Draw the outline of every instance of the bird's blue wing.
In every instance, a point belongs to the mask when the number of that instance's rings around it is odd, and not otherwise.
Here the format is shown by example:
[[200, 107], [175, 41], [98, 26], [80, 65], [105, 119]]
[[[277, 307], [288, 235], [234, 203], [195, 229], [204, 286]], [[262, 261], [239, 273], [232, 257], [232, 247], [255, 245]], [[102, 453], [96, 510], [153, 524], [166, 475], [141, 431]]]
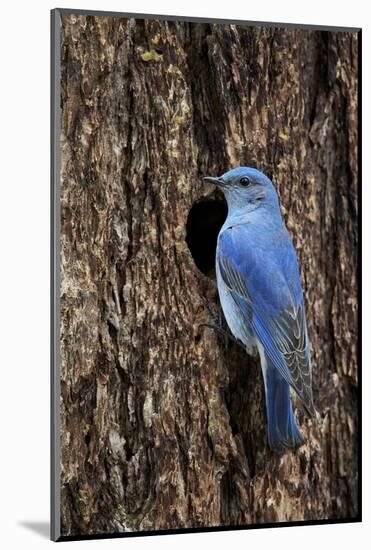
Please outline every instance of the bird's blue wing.
[[217, 261], [221, 275], [242, 315], [251, 325], [254, 332], [264, 348], [266, 354], [284, 379], [292, 386], [311, 415], [315, 414], [313, 403], [311, 385], [311, 368], [309, 344], [305, 316], [303, 297], [295, 251], [291, 242], [284, 232], [273, 242], [267, 234], [252, 232], [247, 223], [228, 228], [219, 236]]

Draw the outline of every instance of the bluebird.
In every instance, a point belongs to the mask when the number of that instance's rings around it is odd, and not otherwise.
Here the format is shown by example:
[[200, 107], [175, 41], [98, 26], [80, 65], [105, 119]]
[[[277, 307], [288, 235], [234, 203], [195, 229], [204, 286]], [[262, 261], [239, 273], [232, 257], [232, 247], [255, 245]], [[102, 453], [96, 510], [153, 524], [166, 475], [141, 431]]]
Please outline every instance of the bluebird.
[[216, 254], [216, 274], [218, 291], [223, 312], [229, 327], [235, 338], [241, 341], [249, 355], [258, 349], [264, 382], [269, 447], [281, 450], [298, 447], [304, 442], [296, 421], [290, 398], [290, 386], [295, 391], [310, 417], [317, 415], [313, 403], [310, 346], [307, 330], [303, 295], [295, 250], [282, 218], [277, 193], [270, 179], [257, 169], [245, 167], [231, 169], [220, 177], [207, 177], [203, 179], [216, 185], [224, 194], [228, 207], [228, 215], [218, 235]]

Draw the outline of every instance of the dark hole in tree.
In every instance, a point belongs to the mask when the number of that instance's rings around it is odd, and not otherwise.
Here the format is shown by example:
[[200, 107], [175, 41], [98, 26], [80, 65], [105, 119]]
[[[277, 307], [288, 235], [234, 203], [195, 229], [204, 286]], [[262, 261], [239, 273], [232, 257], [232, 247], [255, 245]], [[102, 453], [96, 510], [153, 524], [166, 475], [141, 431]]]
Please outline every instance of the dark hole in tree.
[[203, 199], [193, 205], [188, 216], [186, 228], [187, 234], [186, 241], [196, 265], [201, 272], [210, 277], [215, 278], [215, 258], [217, 238], [219, 231], [225, 220], [227, 215], [227, 205], [224, 198], [215, 200], [207, 199]]

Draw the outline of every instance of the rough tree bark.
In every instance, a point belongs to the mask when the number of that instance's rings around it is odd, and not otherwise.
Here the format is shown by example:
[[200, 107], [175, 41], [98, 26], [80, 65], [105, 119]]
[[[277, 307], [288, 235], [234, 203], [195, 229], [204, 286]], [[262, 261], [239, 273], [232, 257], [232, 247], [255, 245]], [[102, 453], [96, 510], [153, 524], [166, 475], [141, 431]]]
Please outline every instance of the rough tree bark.
[[[357, 33], [127, 19], [116, 17], [62, 15], [61, 22], [61, 416], [61, 522], [63, 535], [221, 526], [284, 521], [357, 517], [357, 508], [357, 80]], [[205, 300], [214, 311], [220, 311], [215, 280], [210, 264], [215, 249], [215, 234], [225, 214], [221, 196], [200, 181], [200, 175], [217, 175], [239, 165], [256, 166], [273, 179], [280, 196], [285, 221], [293, 237], [301, 266], [313, 360], [315, 404], [321, 416], [316, 423], [307, 419], [296, 401], [296, 412], [307, 443], [297, 451], [279, 455], [267, 448], [262, 376], [258, 362], [202, 324], [211, 322]], [[188, 214], [199, 200], [205, 208], [191, 219]]]

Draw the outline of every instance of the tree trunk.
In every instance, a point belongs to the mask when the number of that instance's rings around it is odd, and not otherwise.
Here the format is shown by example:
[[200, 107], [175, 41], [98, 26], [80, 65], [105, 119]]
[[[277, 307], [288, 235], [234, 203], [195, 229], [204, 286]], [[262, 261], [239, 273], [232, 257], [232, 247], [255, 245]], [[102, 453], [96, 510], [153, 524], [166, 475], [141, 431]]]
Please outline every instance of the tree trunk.
[[[357, 436], [357, 33], [135, 19], [64, 14], [61, 18], [61, 290], [61, 535], [78, 535], [132, 531], [245, 525], [289, 521], [354, 518], [358, 515]], [[293, 402], [306, 443], [299, 450], [281, 455], [268, 448], [262, 376], [258, 359], [248, 357], [240, 347], [204, 325], [215, 323], [209, 309], [221, 316], [214, 271], [216, 235], [227, 213], [223, 198], [200, 179], [204, 175], [218, 175], [236, 166], [255, 166], [270, 176], [278, 190], [285, 222], [293, 238], [300, 265], [312, 351], [314, 397], [320, 418], [308, 421], [297, 399]]]

